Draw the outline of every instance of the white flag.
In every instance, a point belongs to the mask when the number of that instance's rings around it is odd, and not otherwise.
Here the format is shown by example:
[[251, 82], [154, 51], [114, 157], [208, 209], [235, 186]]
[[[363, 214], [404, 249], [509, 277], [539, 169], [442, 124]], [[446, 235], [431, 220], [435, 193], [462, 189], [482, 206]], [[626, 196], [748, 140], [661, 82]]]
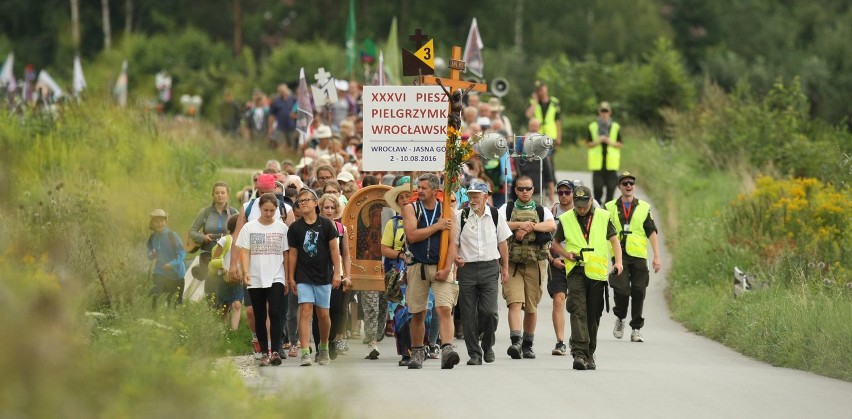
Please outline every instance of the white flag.
[[379, 86], [383, 86], [385, 85], [384, 62], [383, 53], [384, 52], [380, 51], [379, 56], [379, 61], [377, 75], [377, 83], [375, 83]]
[[121, 107], [125, 106], [127, 102], [128, 79], [127, 72], [127, 60], [124, 60], [122, 64], [122, 69], [114, 88], [113, 93], [118, 103]]
[[0, 73], [0, 86], [5, 86], [8, 91], [12, 92], [16, 90], [16, 82], [13, 71], [14, 57], [13, 53], [10, 51]]
[[78, 97], [81, 92], [87, 87], [86, 80], [85, 80], [79, 56], [76, 56], [74, 60], [73, 73], [73, 82], [72, 91], [74, 96]]
[[483, 77], [484, 63], [481, 51], [484, 47], [478, 28], [476, 18], [473, 18], [466, 43], [463, 58], [466, 64], [466, 71], [474, 74], [479, 77]]
[[300, 80], [297, 95], [298, 112], [296, 125], [297, 129], [302, 135], [303, 140], [307, 138], [311, 124], [313, 120], [313, 112], [310, 95], [305, 77], [304, 68], [301, 68], [300, 73]]
[[36, 89], [38, 90], [43, 87], [47, 87], [53, 94], [53, 100], [57, 99], [63, 95], [63, 91], [59, 86], [45, 70], [41, 70], [36, 81]]

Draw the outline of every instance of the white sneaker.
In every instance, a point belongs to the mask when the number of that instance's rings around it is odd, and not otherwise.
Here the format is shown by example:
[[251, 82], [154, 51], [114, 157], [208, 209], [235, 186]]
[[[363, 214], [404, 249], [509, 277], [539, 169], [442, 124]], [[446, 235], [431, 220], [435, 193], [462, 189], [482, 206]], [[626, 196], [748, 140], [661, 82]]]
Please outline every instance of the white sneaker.
[[613, 331], [613, 336], [618, 339], [622, 339], [624, 332], [624, 321], [623, 319], [617, 318], [615, 322], [615, 325]]
[[631, 334], [631, 342], [644, 342], [644, 338], [643, 337], [638, 329], [634, 329]]

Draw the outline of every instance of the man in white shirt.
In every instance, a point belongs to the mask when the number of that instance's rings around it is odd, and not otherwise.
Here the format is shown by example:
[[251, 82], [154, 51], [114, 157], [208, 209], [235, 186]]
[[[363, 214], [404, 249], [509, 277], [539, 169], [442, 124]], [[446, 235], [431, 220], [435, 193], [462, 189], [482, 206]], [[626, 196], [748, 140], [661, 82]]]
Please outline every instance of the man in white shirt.
[[456, 241], [458, 245], [458, 255], [455, 261], [459, 286], [459, 307], [465, 332], [465, 342], [470, 359], [467, 365], [482, 365], [483, 359], [488, 363], [494, 362], [495, 358], [493, 348], [498, 320], [497, 296], [498, 292], [498, 280], [505, 284], [508, 278], [508, 245], [506, 240], [512, 236], [504, 213], [486, 205], [487, 196], [491, 194], [486, 183], [478, 181], [472, 181], [468, 189], [469, 207], [457, 213], [457, 222], [460, 227]]

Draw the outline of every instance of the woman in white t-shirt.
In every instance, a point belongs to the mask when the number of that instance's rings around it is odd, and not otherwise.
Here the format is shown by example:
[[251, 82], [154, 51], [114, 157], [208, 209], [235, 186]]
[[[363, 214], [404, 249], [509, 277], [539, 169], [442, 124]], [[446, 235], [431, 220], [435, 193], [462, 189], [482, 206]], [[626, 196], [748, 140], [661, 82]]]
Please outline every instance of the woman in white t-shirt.
[[[287, 236], [288, 227], [280, 219], [275, 217], [278, 212], [278, 199], [273, 193], [266, 193], [259, 198], [257, 204], [260, 210], [260, 218], [247, 222], [240, 231], [236, 244], [239, 249], [239, 258], [244, 280], [249, 292], [254, 310], [255, 326], [260, 348], [264, 349], [268, 347], [270, 341], [279, 345], [281, 341], [281, 311], [286, 293], [285, 266], [286, 261], [285, 253], [288, 249]], [[282, 348], [274, 346], [270, 354], [264, 354], [260, 362], [260, 366], [280, 365], [282, 360], [280, 355]], [[267, 336], [265, 324], [269, 317], [271, 336]]]

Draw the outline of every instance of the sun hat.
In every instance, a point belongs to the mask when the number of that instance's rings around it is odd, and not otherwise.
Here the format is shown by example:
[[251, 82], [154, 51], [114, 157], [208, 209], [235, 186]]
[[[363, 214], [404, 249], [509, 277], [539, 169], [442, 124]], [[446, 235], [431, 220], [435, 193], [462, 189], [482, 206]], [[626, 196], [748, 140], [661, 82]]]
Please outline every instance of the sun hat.
[[404, 183], [389, 190], [384, 194], [384, 198], [389, 207], [397, 213], [402, 214], [402, 208], [397, 204], [397, 199], [400, 194], [404, 192], [408, 192], [412, 191], [412, 187], [410, 183]]
[[329, 126], [325, 125], [321, 125], [316, 129], [315, 133], [315, 137], [319, 139], [327, 138], [331, 138], [333, 134], [332, 130]]

